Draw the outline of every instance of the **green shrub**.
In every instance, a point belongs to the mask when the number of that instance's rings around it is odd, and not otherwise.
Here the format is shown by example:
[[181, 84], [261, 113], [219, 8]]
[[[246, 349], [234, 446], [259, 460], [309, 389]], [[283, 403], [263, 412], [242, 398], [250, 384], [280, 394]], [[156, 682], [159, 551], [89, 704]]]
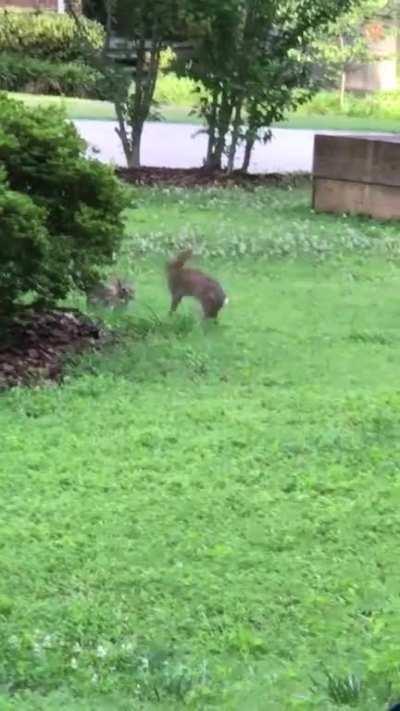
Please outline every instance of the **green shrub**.
[[58, 95], [85, 98], [100, 99], [104, 98], [101, 88], [101, 75], [91, 67], [79, 61], [65, 63], [58, 61], [54, 62], [49, 60], [26, 56], [21, 54], [5, 52], [0, 55], [0, 90], [13, 91], [22, 91], [35, 94]]
[[363, 96], [350, 93], [346, 94], [343, 110], [340, 105], [340, 98], [338, 92], [328, 92], [324, 91], [317, 94], [306, 104], [299, 109], [298, 113], [304, 115], [318, 115], [339, 114], [357, 118], [368, 118], [400, 120], [400, 91], [380, 91], [371, 93]]
[[363, 99], [352, 97], [349, 103], [349, 115], [354, 116], [370, 116], [376, 118], [400, 120], [400, 91], [380, 91], [368, 95]]
[[161, 74], [158, 79], [155, 92], [155, 100], [164, 105], [184, 106], [184, 107], [197, 105], [199, 102], [199, 94], [195, 92], [196, 87], [196, 83], [192, 80], [188, 78], [179, 78], [174, 72], [165, 74]]
[[127, 194], [115, 177], [111, 168], [84, 157], [85, 145], [73, 125], [65, 121], [62, 111], [51, 108], [28, 109], [21, 103], [0, 94], [0, 162], [4, 168], [1, 177], [0, 200], [0, 298], [3, 310], [9, 311], [16, 300], [33, 289], [41, 303], [51, 303], [66, 296], [70, 288], [88, 288], [98, 276], [98, 269], [111, 262], [120, 243], [123, 231], [122, 211], [127, 204]]
[[47, 277], [42, 267], [46, 262], [48, 239], [48, 234], [44, 224], [45, 210], [36, 205], [30, 197], [14, 191], [9, 190], [3, 169], [0, 174], [0, 317], [9, 312], [14, 301], [18, 296], [34, 289], [40, 294], [43, 283]]
[[340, 98], [338, 93], [334, 92], [321, 91], [314, 95], [310, 101], [304, 104], [298, 109], [298, 113], [304, 115], [319, 115], [336, 114], [340, 113]]
[[[43, 59], [49, 59], [69, 62], [82, 59], [82, 48], [75, 22], [69, 15], [50, 12], [11, 12], [3, 9], [0, 13], [0, 52], [8, 51], [21, 53]], [[102, 47], [104, 39], [104, 31], [100, 24], [83, 17], [82, 21], [85, 29], [85, 35], [92, 46], [98, 48]]]

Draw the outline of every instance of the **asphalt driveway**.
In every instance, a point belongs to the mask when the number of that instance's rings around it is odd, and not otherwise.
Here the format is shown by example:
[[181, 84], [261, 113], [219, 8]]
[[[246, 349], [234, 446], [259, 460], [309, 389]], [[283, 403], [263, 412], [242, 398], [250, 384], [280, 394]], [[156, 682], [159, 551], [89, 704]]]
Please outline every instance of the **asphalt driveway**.
[[[206, 135], [199, 133], [199, 126], [180, 124], [148, 122], [145, 126], [142, 145], [142, 165], [180, 168], [201, 166], [206, 150]], [[310, 171], [312, 167], [313, 146], [315, 131], [308, 130], [274, 129], [272, 140], [265, 145], [259, 143], [255, 147], [250, 168], [251, 172], [281, 172]], [[116, 123], [109, 121], [75, 120], [75, 124], [83, 138], [98, 150], [97, 157], [104, 162], [125, 165], [125, 160], [119, 139], [115, 131]], [[238, 167], [240, 164], [240, 154], [237, 160]]]

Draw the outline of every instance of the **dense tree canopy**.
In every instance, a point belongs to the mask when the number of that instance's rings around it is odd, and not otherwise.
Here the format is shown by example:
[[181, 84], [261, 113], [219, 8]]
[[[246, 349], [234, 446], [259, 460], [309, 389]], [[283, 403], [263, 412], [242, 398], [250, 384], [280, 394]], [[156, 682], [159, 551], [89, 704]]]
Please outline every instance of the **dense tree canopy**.
[[229, 169], [233, 168], [238, 145], [245, 142], [244, 169], [248, 167], [254, 141], [268, 138], [271, 134], [265, 128], [308, 98], [314, 86], [310, 56], [306, 51], [323, 29], [330, 27], [345, 13], [353, 11], [368, 0], [134, 0], [86, 0], [90, 12], [104, 21], [107, 32], [107, 47], [115, 33], [126, 42], [126, 54], [135, 59], [134, 90], [130, 90], [130, 76], [109, 66], [107, 72], [110, 97], [114, 100], [118, 119], [118, 131], [129, 166], [140, 166], [140, 145], [144, 123], [152, 110], [155, 86], [159, 72], [161, 50], [177, 40], [189, 39], [194, 47], [191, 55], [177, 65], [179, 73], [192, 78], [204, 87], [200, 103], [200, 111], [207, 124], [208, 148], [205, 162], [208, 167], [220, 167], [226, 155]]
[[[358, 4], [356, 0], [222, 0], [209, 0], [202, 4], [202, 32], [193, 57], [181, 71], [197, 81], [201, 81], [206, 90], [201, 102], [201, 114], [206, 120], [209, 140], [206, 163], [209, 167], [220, 167], [224, 154], [228, 153], [228, 167], [232, 169], [238, 143], [243, 139], [246, 144], [244, 168], [248, 166], [253, 144], [257, 138], [268, 138], [269, 133], [262, 128], [283, 117], [285, 110], [295, 107], [309, 96], [305, 90], [311, 87], [311, 65], [305, 60], [304, 51], [318, 31]], [[192, 11], [197, 11], [193, 0]]]

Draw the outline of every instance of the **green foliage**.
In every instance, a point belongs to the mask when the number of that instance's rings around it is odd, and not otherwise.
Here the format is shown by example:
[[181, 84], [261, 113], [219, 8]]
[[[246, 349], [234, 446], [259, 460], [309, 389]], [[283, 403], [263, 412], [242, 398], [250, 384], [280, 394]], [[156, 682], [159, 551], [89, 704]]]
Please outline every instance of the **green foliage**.
[[[126, 194], [115, 178], [111, 169], [97, 162], [86, 159], [84, 155], [85, 144], [78, 136], [73, 125], [65, 122], [62, 111], [51, 109], [29, 110], [21, 103], [0, 95], [0, 159], [8, 185], [2, 186], [2, 256], [11, 266], [0, 272], [0, 286], [3, 296], [12, 285], [12, 274], [18, 274], [18, 279], [7, 302], [14, 302], [16, 289], [20, 296], [34, 288], [36, 296], [43, 302], [50, 302], [65, 295], [73, 285], [82, 288], [91, 283], [97, 274], [97, 268], [111, 261], [120, 241], [123, 225], [120, 212], [126, 204]], [[15, 206], [15, 221], [12, 216]]]
[[191, 4], [191, 0], [153, 0], [152, 4], [144, 0], [138, 0], [134, 5], [128, 0], [117, 0], [113, 9], [113, 27], [120, 35], [132, 40], [140, 40], [144, 36], [150, 41], [154, 36], [154, 32], [161, 38], [164, 50], [172, 39], [185, 38], [186, 32], [186, 22], [187, 14]]
[[347, 706], [356, 707], [359, 703], [363, 688], [362, 681], [356, 676], [352, 674], [348, 674], [345, 678], [336, 677], [328, 674], [327, 679], [328, 693], [330, 698], [335, 702], [337, 706]]
[[[387, 4], [387, 0], [363, 0], [355, 5], [351, 9], [329, 24], [324, 30], [312, 43], [310, 48], [312, 60], [320, 65], [324, 75], [325, 86], [330, 83], [337, 83], [340, 76], [344, 75], [353, 65], [373, 60], [374, 57], [369, 36], [366, 30], [366, 22], [376, 17]], [[345, 77], [343, 76], [343, 84], [341, 100], [341, 107], [344, 103]], [[382, 33], [386, 31], [382, 26]]]
[[24, 293], [35, 290], [40, 293], [47, 288], [47, 277], [46, 268], [49, 236], [45, 226], [45, 213], [44, 209], [35, 204], [29, 196], [8, 189], [3, 170], [0, 174], [0, 233], [3, 237], [0, 241], [0, 317], [9, 312], [15, 299]]
[[[82, 59], [82, 46], [75, 22], [69, 15], [52, 12], [12, 12], [5, 10], [0, 10], [0, 52], [16, 52], [41, 59], [68, 62]], [[91, 46], [98, 49], [102, 47], [104, 39], [104, 31], [98, 23], [83, 18], [82, 21], [87, 39]]]
[[296, 108], [308, 98], [308, 90], [312, 84], [311, 64], [304, 52], [312, 37], [354, 4], [351, 0], [306, 0], [300, 3], [296, 0], [269, 0], [253, 1], [229, 0], [223, 4], [210, 0], [202, 11], [206, 19], [199, 40], [196, 44], [195, 55], [181, 72], [205, 86], [206, 92], [200, 103], [200, 112], [207, 122], [208, 144], [206, 163], [209, 167], [220, 167], [225, 153], [228, 157], [228, 169], [232, 171], [238, 144], [244, 140], [246, 145], [243, 169], [248, 169], [252, 149], [256, 140], [268, 140], [271, 134], [264, 128], [282, 119], [286, 111]]
[[[140, 190], [135, 210], [129, 211], [128, 235], [118, 268], [136, 277], [138, 300], [114, 324], [122, 327], [119, 341], [99, 354], [90, 355], [66, 377], [62, 387], [12, 391], [0, 400], [1, 567], [0, 586], [0, 707], [12, 711], [181, 711], [185, 708], [262, 711], [383, 711], [400, 690], [398, 562], [400, 483], [400, 394], [392, 385], [399, 380], [399, 224], [312, 214], [309, 188], [277, 190]], [[231, 299], [218, 327], [202, 326], [195, 306], [187, 302], [176, 319], [167, 318], [168, 298], [164, 282], [164, 253], [173, 250], [176, 235], [203, 248], [198, 265], [221, 279]], [[242, 245], [243, 255], [229, 251], [230, 240]]]
[[159, 119], [159, 114], [155, 110], [154, 97], [159, 72], [165, 61], [165, 52], [170, 42], [186, 36], [186, 16], [191, 0], [180, 2], [176, 0], [157, 0], [149, 4], [147, 0], [139, 0], [133, 4], [128, 0], [118, 0], [112, 5], [108, 5], [106, 9], [108, 16], [106, 45], [111, 40], [113, 32], [126, 40], [125, 49], [135, 65], [133, 92], [131, 86], [130, 75], [119, 66], [108, 53], [104, 53], [93, 60], [102, 65], [108, 98], [114, 102], [118, 124], [118, 132], [128, 167], [139, 167], [141, 159], [140, 155], [142, 134], [145, 121], [150, 117]]
[[49, 95], [58, 95], [85, 98], [102, 98], [100, 87], [101, 75], [92, 68], [82, 62], [77, 61], [71, 62], [54, 61], [27, 56], [21, 53], [1, 52], [0, 57], [0, 90], [19, 91]]
[[348, 93], [343, 108], [340, 104], [340, 94], [333, 92], [320, 92], [313, 97], [311, 101], [302, 106], [299, 113], [305, 115], [323, 115], [334, 114], [352, 117], [386, 119], [400, 120], [400, 91], [379, 91], [364, 96]]
[[183, 77], [178, 77], [173, 71], [159, 76], [157, 81], [154, 98], [159, 103], [165, 106], [194, 107], [199, 104], [200, 98], [196, 83], [191, 79]]

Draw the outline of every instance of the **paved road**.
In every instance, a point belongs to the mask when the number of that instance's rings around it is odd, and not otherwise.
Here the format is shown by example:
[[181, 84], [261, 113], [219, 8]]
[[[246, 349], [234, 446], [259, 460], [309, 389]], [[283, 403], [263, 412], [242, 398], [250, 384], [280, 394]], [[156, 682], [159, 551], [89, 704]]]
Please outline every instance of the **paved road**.
[[[142, 147], [142, 164], [149, 166], [180, 167], [195, 167], [201, 165], [205, 154], [206, 138], [205, 134], [197, 134], [200, 127], [184, 124], [158, 123], [150, 122], [145, 125]], [[315, 132], [310, 130], [274, 129], [272, 141], [266, 144], [257, 144], [254, 150], [250, 170], [254, 172], [277, 172], [310, 171], [312, 166], [313, 143]], [[100, 160], [118, 165], [126, 165], [119, 139], [115, 132], [115, 123], [110, 121], [79, 120], [74, 122], [82, 136], [91, 146], [95, 146], [99, 151], [97, 155]], [[238, 156], [238, 165], [241, 163]]]

